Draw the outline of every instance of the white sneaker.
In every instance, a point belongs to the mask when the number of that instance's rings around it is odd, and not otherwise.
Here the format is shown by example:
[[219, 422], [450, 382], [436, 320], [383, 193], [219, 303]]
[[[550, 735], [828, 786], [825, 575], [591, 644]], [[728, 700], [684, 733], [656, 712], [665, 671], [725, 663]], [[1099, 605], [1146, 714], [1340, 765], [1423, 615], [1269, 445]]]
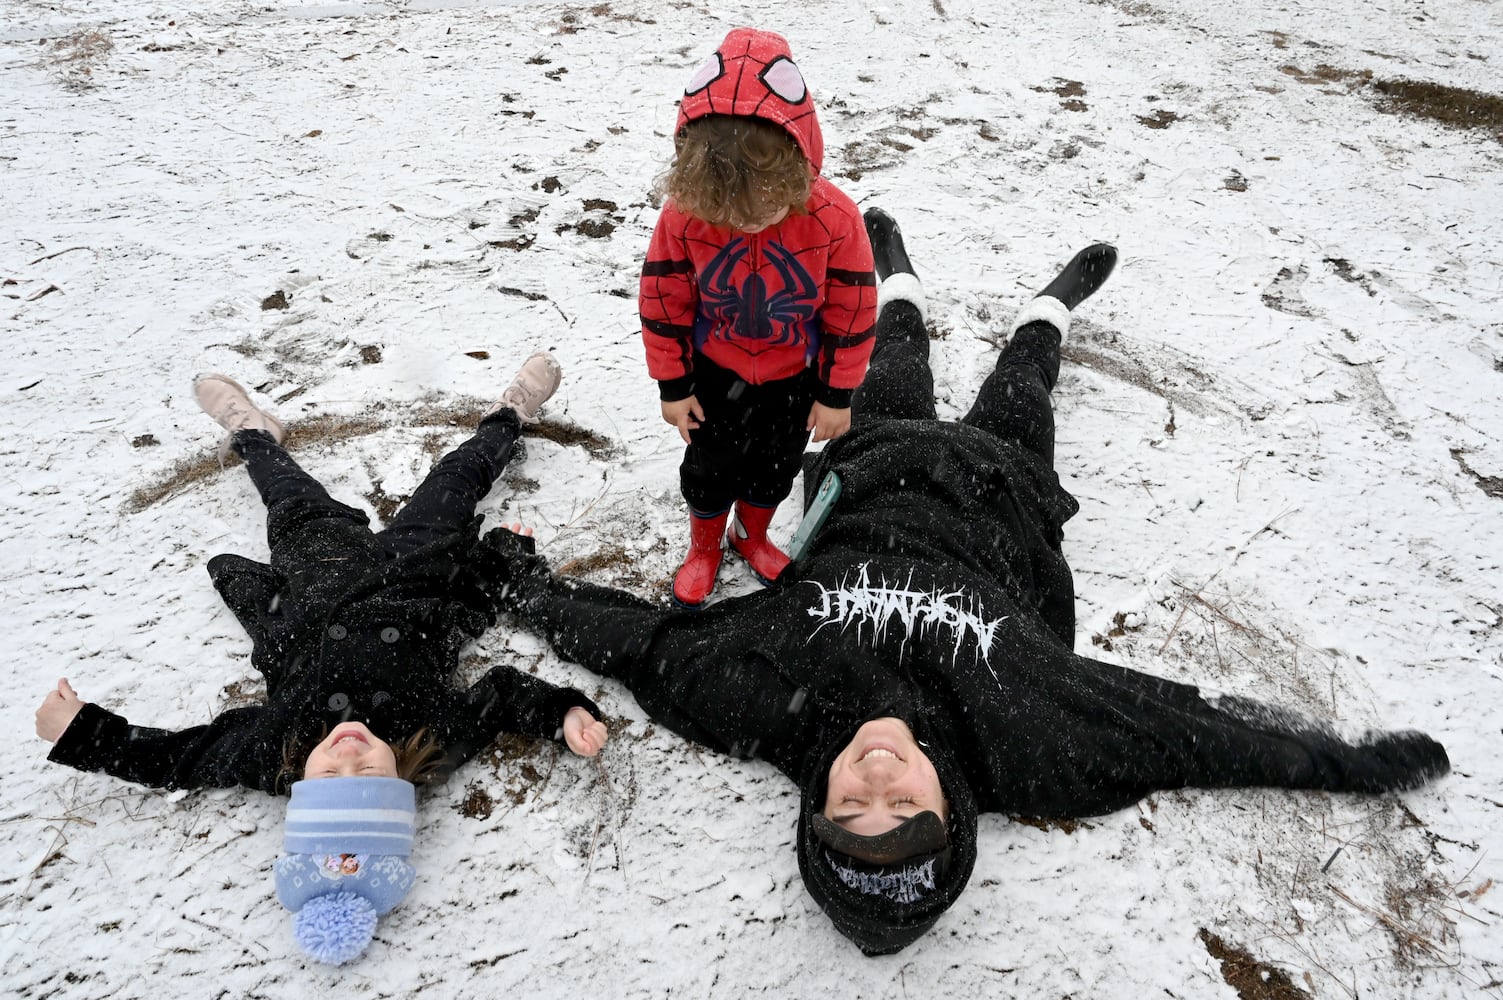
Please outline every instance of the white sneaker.
[[238, 383], [224, 375], [211, 373], [199, 376], [194, 383], [194, 396], [201, 408], [230, 434], [220, 447], [221, 460], [227, 457], [233, 434], [243, 430], [259, 430], [267, 432], [280, 444], [285, 441], [286, 431], [281, 422], [255, 405], [244, 388]]
[[562, 369], [558, 361], [548, 352], [537, 352], [528, 358], [521, 367], [512, 383], [502, 394], [500, 400], [486, 413], [487, 417], [505, 407], [510, 407], [517, 412], [523, 423], [537, 423], [537, 415], [542, 406], [556, 391], [561, 383]]

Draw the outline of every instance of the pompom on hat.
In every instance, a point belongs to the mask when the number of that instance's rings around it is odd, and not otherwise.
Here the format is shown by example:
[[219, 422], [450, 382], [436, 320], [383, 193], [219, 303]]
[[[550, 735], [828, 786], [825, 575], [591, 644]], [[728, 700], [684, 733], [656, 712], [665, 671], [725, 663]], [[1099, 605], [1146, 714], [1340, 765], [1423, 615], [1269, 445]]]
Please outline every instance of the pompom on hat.
[[284, 854], [274, 866], [278, 899], [295, 914], [294, 937], [308, 956], [327, 964], [340, 965], [359, 957], [373, 938], [378, 918], [399, 904], [414, 883], [415, 871], [407, 862], [415, 831], [416, 809], [414, 785], [402, 779], [373, 777], [335, 777], [294, 782], [284, 833]]

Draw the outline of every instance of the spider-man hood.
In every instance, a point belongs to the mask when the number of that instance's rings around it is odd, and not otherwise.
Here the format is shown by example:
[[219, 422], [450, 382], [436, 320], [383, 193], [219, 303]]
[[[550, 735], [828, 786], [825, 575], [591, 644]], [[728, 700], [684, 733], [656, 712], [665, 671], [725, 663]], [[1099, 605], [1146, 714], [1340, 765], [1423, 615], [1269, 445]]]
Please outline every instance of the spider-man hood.
[[818, 174], [822, 166], [823, 140], [812, 97], [792, 57], [788, 41], [776, 33], [748, 28], [733, 29], [706, 63], [691, 78], [680, 103], [676, 130], [693, 120], [716, 114], [757, 117], [785, 128]]

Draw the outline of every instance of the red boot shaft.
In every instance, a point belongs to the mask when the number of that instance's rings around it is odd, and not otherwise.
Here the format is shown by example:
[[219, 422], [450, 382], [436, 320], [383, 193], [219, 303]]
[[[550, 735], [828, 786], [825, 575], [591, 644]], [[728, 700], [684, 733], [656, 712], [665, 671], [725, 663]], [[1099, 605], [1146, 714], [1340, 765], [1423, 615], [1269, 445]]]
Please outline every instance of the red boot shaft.
[[774, 545], [767, 537], [768, 528], [777, 508], [758, 506], [739, 500], [735, 505], [735, 515], [729, 534], [729, 541], [732, 548], [745, 559], [764, 585], [776, 580], [789, 563], [787, 555]]
[[713, 591], [717, 574], [723, 558], [722, 542], [729, 514], [727, 510], [715, 515], [705, 516], [691, 510], [689, 551], [674, 580], [673, 593], [675, 602], [686, 609], [699, 609]]

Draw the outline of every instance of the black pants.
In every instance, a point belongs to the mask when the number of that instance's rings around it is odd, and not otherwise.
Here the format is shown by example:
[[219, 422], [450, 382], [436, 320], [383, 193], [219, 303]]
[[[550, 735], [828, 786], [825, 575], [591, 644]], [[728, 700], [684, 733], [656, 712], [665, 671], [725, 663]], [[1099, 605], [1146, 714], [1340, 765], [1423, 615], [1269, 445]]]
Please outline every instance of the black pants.
[[522, 425], [514, 409], [504, 408], [482, 421], [473, 435], [437, 462], [388, 527], [378, 532], [369, 531], [367, 514], [333, 499], [321, 484], [301, 468], [268, 433], [247, 430], [234, 435], [233, 448], [245, 461], [246, 469], [268, 510], [267, 530], [272, 566], [284, 574], [294, 588], [315, 596], [325, 588], [320, 585], [340, 575], [328, 572], [328, 564], [360, 559], [376, 565], [463, 530], [509, 460]]
[[[975, 403], [961, 421], [1004, 439], [1013, 439], [1053, 464], [1055, 427], [1050, 394], [1058, 379], [1061, 334], [1052, 324], [1041, 321], [1026, 325], [1015, 333], [978, 393]], [[865, 380], [853, 399], [853, 426], [884, 419], [936, 419], [933, 376], [928, 364], [929, 342], [918, 307], [906, 301], [887, 302], [877, 319], [875, 347]]]
[[775, 506], [789, 495], [809, 438], [807, 420], [814, 401], [812, 376], [806, 375], [755, 385], [745, 382], [739, 376], [696, 353], [694, 360], [695, 394], [706, 416], [700, 427], [692, 431], [680, 470], [682, 491], [691, 508], [702, 513], [719, 513], [739, 499], [761, 506]]

